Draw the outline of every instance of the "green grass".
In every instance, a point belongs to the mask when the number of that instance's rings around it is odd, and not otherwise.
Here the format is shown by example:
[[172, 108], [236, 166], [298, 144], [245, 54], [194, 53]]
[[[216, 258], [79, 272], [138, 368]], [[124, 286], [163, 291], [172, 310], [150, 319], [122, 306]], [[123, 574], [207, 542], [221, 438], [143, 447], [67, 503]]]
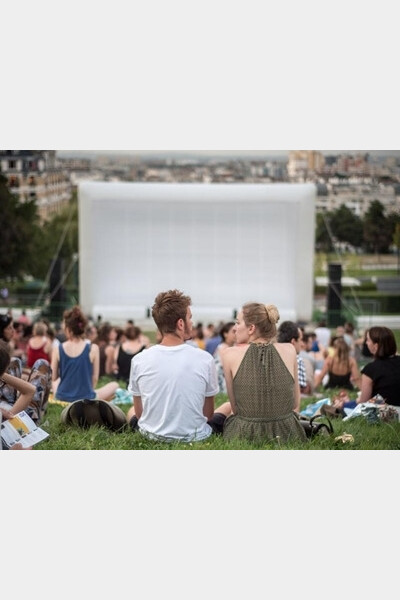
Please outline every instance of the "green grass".
[[[252, 443], [240, 440], [234, 441], [225, 441], [221, 436], [213, 436], [202, 442], [184, 443], [180, 442], [168, 444], [149, 440], [138, 433], [134, 434], [128, 430], [121, 432], [111, 432], [101, 427], [93, 426], [86, 430], [64, 425], [60, 422], [61, 406], [50, 404], [41, 426], [51, 435], [33, 448], [39, 450], [200, 450], [323, 450], [400, 450], [400, 423], [390, 424], [384, 423], [370, 424], [360, 417], [344, 422], [340, 419], [331, 420], [335, 433], [330, 437], [323, 436], [317, 437], [310, 441], [281, 444], [277, 442]], [[344, 443], [334, 439], [344, 433], [352, 434], [354, 438], [354, 443]], [[228, 398], [221, 393], [216, 399], [217, 407]], [[316, 399], [302, 399], [301, 409]], [[126, 413], [129, 406], [121, 405], [122, 410]], [[331, 390], [330, 395], [334, 394], [336, 390]]]

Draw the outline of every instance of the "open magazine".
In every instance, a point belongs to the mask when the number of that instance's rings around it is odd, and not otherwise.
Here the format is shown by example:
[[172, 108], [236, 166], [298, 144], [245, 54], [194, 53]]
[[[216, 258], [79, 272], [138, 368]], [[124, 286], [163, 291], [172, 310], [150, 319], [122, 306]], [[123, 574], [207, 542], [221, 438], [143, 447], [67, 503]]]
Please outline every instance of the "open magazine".
[[1, 438], [5, 445], [9, 448], [16, 443], [20, 443], [25, 448], [32, 446], [47, 438], [49, 434], [35, 424], [34, 422], [25, 411], [22, 411], [13, 417], [1, 423]]

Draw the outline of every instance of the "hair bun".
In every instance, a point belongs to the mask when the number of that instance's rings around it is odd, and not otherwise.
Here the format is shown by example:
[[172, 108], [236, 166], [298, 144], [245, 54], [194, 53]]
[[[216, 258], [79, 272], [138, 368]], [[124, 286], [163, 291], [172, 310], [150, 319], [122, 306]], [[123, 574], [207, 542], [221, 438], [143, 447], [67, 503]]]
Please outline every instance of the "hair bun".
[[267, 304], [269, 305], [265, 305], [265, 307], [269, 321], [273, 324], [277, 323], [280, 319], [280, 315], [278, 310], [276, 306], [272, 304]]

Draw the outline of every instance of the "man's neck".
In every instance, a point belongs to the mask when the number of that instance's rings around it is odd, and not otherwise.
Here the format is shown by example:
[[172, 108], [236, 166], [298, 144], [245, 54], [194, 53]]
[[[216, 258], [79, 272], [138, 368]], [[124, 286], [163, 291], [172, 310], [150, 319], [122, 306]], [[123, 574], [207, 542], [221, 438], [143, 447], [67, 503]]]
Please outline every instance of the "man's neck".
[[183, 334], [177, 333], [179, 332], [176, 332], [172, 333], [168, 333], [164, 334], [161, 342], [160, 345], [167, 346], [175, 346], [183, 344], [185, 341], [184, 337], [183, 339]]

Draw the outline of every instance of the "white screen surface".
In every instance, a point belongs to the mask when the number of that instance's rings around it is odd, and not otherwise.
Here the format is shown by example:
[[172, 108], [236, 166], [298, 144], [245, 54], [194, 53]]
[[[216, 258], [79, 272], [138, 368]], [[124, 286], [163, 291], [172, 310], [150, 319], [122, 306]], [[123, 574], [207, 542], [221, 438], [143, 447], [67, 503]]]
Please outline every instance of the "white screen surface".
[[79, 187], [79, 234], [80, 304], [85, 312], [115, 322], [131, 318], [138, 322], [145, 320], [157, 294], [161, 291], [177, 288], [192, 297], [193, 320], [231, 320], [235, 311], [248, 301], [277, 304], [282, 320], [288, 319], [309, 321], [312, 315], [315, 212], [315, 186], [311, 184], [191, 184], [82, 182]]

